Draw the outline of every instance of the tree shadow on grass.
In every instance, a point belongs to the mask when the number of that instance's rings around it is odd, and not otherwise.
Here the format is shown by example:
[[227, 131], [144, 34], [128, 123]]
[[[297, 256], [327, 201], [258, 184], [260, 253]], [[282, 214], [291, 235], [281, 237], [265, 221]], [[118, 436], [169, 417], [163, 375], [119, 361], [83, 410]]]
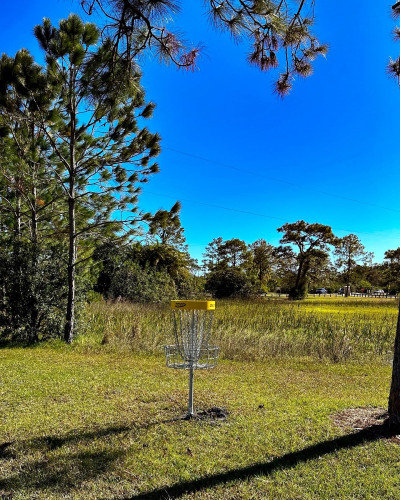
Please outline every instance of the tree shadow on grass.
[[[128, 427], [121, 426], [102, 429], [91, 432], [76, 432], [61, 436], [47, 436], [31, 439], [4, 443], [0, 445], [0, 465], [6, 461], [10, 461], [11, 474], [7, 477], [0, 480], [0, 493], [24, 491], [36, 492], [43, 490], [64, 493], [79, 486], [83, 481], [89, 480], [107, 471], [116, 460], [123, 455], [124, 450], [120, 447], [110, 445], [99, 449], [99, 445], [89, 446], [94, 439], [107, 439], [132, 430]], [[65, 446], [65, 450], [61, 449]]]
[[64, 435], [52, 435], [29, 439], [0, 443], [0, 468], [9, 462], [9, 468], [12, 472], [6, 478], [0, 479], [0, 498], [6, 498], [11, 492], [26, 491], [36, 492], [46, 490], [54, 493], [67, 494], [70, 490], [79, 488], [80, 484], [112, 471], [115, 462], [126, 454], [126, 449], [121, 442], [124, 437], [140, 429], [146, 429], [154, 426], [173, 422], [178, 419], [167, 420], [137, 425], [133, 423], [129, 426], [112, 426], [91, 431], [74, 431]]
[[400, 433], [399, 428], [394, 428], [386, 422], [382, 424], [369, 426], [357, 432], [339, 437], [313, 445], [296, 452], [292, 452], [279, 457], [275, 458], [268, 462], [255, 464], [250, 466], [232, 470], [218, 474], [201, 478], [195, 480], [176, 484], [169, 487], [162, 488], [130, 497], [130, 500], [170, 499], [193, 493], [233, 481], [247, 480], [259, 475], [267, 476], [280, 469], [286, 469], [294, 467], [300, 463], [315, 459], [321, 456], [332, 453], [342, 449], [351, 448], [381, 439], [390, 439]]

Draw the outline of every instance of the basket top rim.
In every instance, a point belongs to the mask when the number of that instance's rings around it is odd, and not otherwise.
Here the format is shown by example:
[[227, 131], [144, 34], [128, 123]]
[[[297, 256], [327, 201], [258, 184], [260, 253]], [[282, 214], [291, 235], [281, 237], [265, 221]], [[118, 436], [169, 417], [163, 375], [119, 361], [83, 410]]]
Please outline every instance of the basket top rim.
[[171, 309], [174, 310], [215, 310], [215, 301], [203, 300], [171, 300]]

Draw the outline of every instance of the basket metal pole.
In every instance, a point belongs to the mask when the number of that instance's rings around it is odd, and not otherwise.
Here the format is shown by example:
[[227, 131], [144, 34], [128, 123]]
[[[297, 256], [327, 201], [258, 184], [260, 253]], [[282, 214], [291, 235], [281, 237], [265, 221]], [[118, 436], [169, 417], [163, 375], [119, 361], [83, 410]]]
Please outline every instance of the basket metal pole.
[[188, 409], [188, 417], [192, 417], [194, 415], [193, 404], [193, 388], [194, 376], [193, 361], [191, 361], [189, 369], [189, 388]]
[[193, 367], [195, 359], [196, 354], [194, 350], [195, 348], [195, 334], [196, 336], [195, 327], [195, 317], [196, 319], [195, 311], [192, 311], [191, 318], [190, 332], [189, 341], [189, 350], [190, 354], [189, 367], [189, 388], [188, 411], [188, 417], [192, 417], [194, 413], [193, 406], [193, 387], [194, 371]]

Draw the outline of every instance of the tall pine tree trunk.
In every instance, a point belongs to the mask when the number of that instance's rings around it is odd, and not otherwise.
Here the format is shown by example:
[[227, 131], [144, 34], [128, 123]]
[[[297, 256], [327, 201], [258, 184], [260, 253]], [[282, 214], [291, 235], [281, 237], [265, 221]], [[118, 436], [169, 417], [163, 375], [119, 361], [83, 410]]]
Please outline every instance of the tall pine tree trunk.
[[39, 339], [39, 307], [37, 295], [35, 289], [36, 283], [35, 283], [38, 278], [38, 260], [39, 252], [38, 229], [37, 197], [36, 177], [34, 169], [32, 178], [33, 182], [32, 186], [31, 215], [31, 233], [32, 247], [31, 251], [32, 267], [32, 273], [34, 281], [33, 287], [30, 295], [31, 299], [30, 304], [30, 332], [29, 337], [31, 342], [36, 343]]
[[299, 263], [299, 266], [296, 278], [295, 286], [296, 290], [299, 286], [301, 281], [301, 279], [303, 269], [304, 261], [302, 258]]
[[21, 195], [20, 188], [19, 183], [20, 185], [20, 181], [18, 178], [17, 182], [16, 191], [16, 199], [15, 220], [15, 231], [14, 229], [15, 237], [18, 241], [21, 235]]
[[399, 313], [397, 324], [395, 341], [394, 348], [393, 366], [392, 373], [392, 378], [390, 392], [389, 396], [388, 411], [390, 422], [396, 426], [400, 426], [400, 308]]
[[21, 260], [21, 202], [20, 179], [16, 177], [15, 195], [16, 199], [15, 210], [14, 234], [12, 256], [12, 271], [14, 276], [11, 285], [11, 295], [10, 308], [12, 329], [16, 329], [20, 327], [21, 307], [23, 303], [23, 294], [24, 292], [22, 284], [22, 280], [23, 268]]
[[68, 245], [69, 249], [68, 256], [68, 266], [67, 270], [68, 280], [68, 292], [66, 321], [64, 333], [64, 339], [66, 343], [71, 343], [73, 339], [75, 324], [75, 308], [76, 286], [75, 282], [77, 249], [76, 244], [76, 213], [75, 209], [76, 205], [75, 189], [76, 163], [75, 152], [76, 140], [76, 109], [75, 86], [75, 74], [71, 67], [70, 74], [70, 100], [69, 104], [70, 116], [70, 133], [69, 156], [69, 187], [68, 210], [68, 217], [69, 221], [68, 230]]
[[347, 264], [346, 282], [345, 297], [351, 296], [350, 295], [350, 273], [351, 265], [350, 256], [349, 256]]
[[68, 267], [67, 271], [68, 277], [68, 290], [67, 309], [65, 329], [64, 334], [64, 338], [67, 343], [71, 343], [73, 338], [75, 322], [75, 273], [76, 251], [75, 226], [75, 201], [73, 185], [73, 181], [70, 181], [70, 197], [68, 202], [69, 204], [69, 244]]

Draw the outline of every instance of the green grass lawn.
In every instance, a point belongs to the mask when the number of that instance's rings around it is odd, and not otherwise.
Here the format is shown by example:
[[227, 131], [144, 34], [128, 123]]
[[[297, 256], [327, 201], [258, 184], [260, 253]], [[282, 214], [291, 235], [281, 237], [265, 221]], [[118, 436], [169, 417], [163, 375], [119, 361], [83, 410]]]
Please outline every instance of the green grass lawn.
[[195, 373], [195, 407], [206, 410], [212, 406], [224, 407], [229, 412], [226, 420], [180, 420], [186, 410], [187, 372], [166, 369], [163, 357], [126, 351], [112, 351], [108, 346], [92, 348], [78, 343], [73, 348], [49, 344], [36, 348], [0, 349], [0, 498], [80, 498], [84, 499], [137, 498], [200, 498], [205, 499], [306, 498], [400, 498], [400, 449], [396, 443], [386, 439], [378, 439], [371, 433], [336, 427], [331, 416], [347, 407], [386, 407], [391, 369], [387, 364], [328, 363], [310, 359], [279, 360], [270, 359], [262, 362], [223, 361], [215, 370]]

